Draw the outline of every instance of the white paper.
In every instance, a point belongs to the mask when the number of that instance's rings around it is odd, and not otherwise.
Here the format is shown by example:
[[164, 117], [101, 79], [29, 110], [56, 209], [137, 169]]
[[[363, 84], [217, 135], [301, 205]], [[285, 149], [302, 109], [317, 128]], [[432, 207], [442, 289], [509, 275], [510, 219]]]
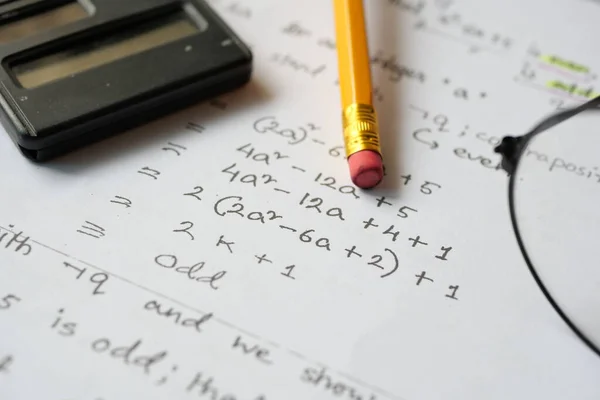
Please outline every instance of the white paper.
[[[504, 134], [521, 134], [557, 108], [583, 102], [586, 88], [597, 91], [600, 60], [596, 40], [600, 6], [588, 1], [368, 1], [369, 40], [387, 176], [381, 186], [369, 192], [353, 190], [343, 156], [332, 4], [326, 1], [224, 0], [210, 2], [252, 48], [255, 58], [253, 81], [241, 90], [221, 96], [216, 104], [203, 103], [41, 166], [24, 160], [6, 135], [0, 136], [0, 183], [0, 399], [111, 400], [138, 399], [290, 400], [303, 399], [422, 400], [600, 398], [600, 360], [564, 323], [539, 291], [520, 253], [510, 224], [506, 174], [498, 166], [500, 159], [492, 148]], [[588, 67], [584, 77], [539, 60], [538, 51]], [[547, 87], [550, 81], [578, 83], [578, 96]]]

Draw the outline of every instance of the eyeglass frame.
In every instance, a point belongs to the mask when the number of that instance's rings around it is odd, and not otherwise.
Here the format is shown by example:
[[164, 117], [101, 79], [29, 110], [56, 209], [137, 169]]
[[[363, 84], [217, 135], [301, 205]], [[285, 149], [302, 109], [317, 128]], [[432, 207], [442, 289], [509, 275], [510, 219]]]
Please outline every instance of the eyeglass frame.
[[600, 348], [597, 348], [575, 325], [558, 305], [545, 286], [536, 271], [526, 249], [518, 227], [514, 202], [514, 190], [516, 183], [515, 174], [526, 148], [533, 138], [553, 127], [585, 111], [592, 110], [600, 111], [600, 96], [598, 96], [578, 106], [559, 111], [545, 118], [530, 130], [526, 133], [518, 136], [508, 135], [503, 137], [499, 145], [494, 148], [494, 152], [501, 155], [501, 168], [509, 175], [508, 190], [508, 195], [510, 214], [512, 227], [520, 250], [529, 270], [537, 284], [548, 301], [563, 320], [582, 341], [595, 353], [600, 357]]

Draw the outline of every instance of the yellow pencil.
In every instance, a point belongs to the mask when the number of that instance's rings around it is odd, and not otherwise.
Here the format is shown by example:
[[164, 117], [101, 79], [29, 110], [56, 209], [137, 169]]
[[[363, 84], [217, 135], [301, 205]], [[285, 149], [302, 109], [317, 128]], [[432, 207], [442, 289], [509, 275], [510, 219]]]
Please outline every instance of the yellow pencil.
[[379, 137], [377, 117], [373, 106], [370, 61], [366, 32], [363, 5], [362, 0], [333, 0], [335, 18], [336, 42], [338, 57], [338, 68], [342, 107], [342, 117], [346, 155], [348, 161], [351, 179], [356, 186], [366, 189], [376, 186], [383, 179], [383, 164]]

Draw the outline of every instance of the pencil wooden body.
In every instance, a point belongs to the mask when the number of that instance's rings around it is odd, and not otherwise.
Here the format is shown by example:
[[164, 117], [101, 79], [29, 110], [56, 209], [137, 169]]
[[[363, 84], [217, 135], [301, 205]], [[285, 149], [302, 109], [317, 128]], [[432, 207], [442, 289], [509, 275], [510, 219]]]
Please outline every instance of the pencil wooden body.
[[371, 105], [372, 99], [371, 78], [368, 47], [362, 0], [333, 0], [335, 11], [336, 43], [337, 43], [339, 81], [341, 90], [342, 104], [344, 110], [353, 103]]
[[346, 156], [348, 161], [352, 181], [361, 188], [371, 188], [378, 184], [383, 177], [383, 168], [379, 138], [377, 118], [372, 102], [372, 89], [369, 51], [363, 5], [363, 0], [333, 0], [335, 15], [336, 45], [338, 54], [338, 66], [342, 108], [342, 121]]

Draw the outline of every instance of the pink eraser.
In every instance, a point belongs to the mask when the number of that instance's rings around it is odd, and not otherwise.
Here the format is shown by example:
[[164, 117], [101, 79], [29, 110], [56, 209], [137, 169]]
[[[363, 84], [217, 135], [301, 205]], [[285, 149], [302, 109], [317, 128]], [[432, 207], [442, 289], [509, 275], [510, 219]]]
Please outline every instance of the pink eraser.
[[376, 152], [369, 150], [363, 150], [351, 155], [348, 159], [351, 179], [355, 185], [363, 189], [368, 189], [376, 186], [383, 179], [383, 164], [381, 156]]

